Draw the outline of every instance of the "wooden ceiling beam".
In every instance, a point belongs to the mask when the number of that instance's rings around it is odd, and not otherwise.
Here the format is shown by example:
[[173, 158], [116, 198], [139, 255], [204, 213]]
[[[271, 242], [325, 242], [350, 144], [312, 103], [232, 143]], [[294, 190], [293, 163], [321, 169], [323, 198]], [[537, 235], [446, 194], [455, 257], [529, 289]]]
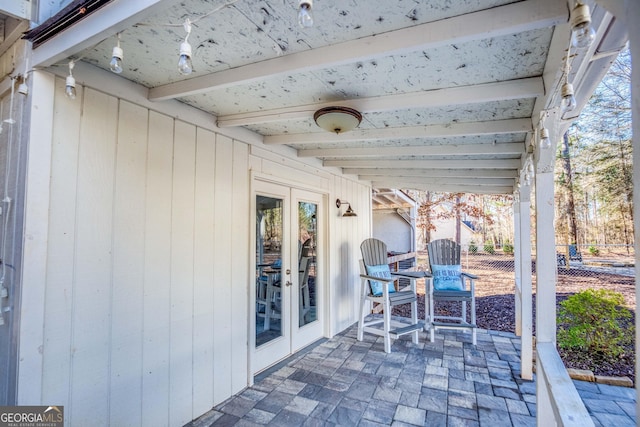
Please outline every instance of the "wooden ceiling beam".
[[478, 122], [445, 124], [374, 129], [356, 129], [352, 131], [339, 134], [324, 132], [319, 132], [299, 134], [285, 134], [265, 136], [264, 143], [268, 145], [273, 144], [297, 144], [330, 143], [361, 141], [387, 140], [396, 139], [454, 137], [472, 135], [491, 135], [530, 132], [532, 131], [532, 123], [530, 118], [523, 118], [519, 119], [512, 119]]
[[217, 121], [218, 127], [242, 126], [288, 120], [299, 120], [312, 119], [315, 112], [321, 108], [333, 106], [343, 106], [353, 108], [364, 114], [374, 112], [402, 110], [417, 108], [433, 108], [457, 105], [465, 105], [507, 100], [535, 98], [544, 94], [544, 88], [541, 76], [529, 78], [467, 86], [460, 86], [424, 91], [355, 99], [340, 101], [298, 106], [220, 116]]
[[498, 144], [486, 143], [480, 144], [455, 144], [433, 145], [401, 146], [371, 147], [345, 148], [332, 148], [308, 149], [298, 150], [298, 157], [338, 158], [353, 157], [362, 157], [417, 156], [446, 156], [479, 155], [489, 154], [498, 155], [521, 155], [525, 150], [524, 143], [502, 143]]

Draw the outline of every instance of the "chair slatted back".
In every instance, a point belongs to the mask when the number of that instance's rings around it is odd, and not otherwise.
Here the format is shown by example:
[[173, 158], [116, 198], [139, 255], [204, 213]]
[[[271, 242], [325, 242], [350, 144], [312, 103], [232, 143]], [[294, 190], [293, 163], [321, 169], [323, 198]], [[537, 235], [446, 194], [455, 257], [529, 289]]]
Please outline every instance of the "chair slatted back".
[[441, 239], [430, 242], [428, 245], [428, 253], [430, 265], [461, 265], [461, 252], [460, 245], [453, 241], [448, 239]]
[[360, 247], [361, 249], [363, 260], [365, 265], [368, 266], [388, 264], [387, 247], [385, 243], [380, 240], [373, 238], [368, 239], [364, 240]]

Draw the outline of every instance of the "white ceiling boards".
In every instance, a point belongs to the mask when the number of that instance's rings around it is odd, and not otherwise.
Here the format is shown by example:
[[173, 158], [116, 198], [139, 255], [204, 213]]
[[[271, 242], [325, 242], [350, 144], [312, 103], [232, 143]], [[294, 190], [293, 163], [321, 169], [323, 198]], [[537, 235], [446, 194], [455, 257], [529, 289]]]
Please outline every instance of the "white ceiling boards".
[[[62, 32], [35, 50], [42, 66], [75, 58], [107, 71], [118, 31], [124, 55], [122, 77], [145, 88], [149, 102], [160, 103], [175, 99], [206, 112], [220, 128], [243, 127], [257, 135], [266, 145], [287, 145], [297, 150], [300, 158], [318, 157], [327, 166], [342, 167], [345, 173], [361, 175], [361, 179], [396, 188], [416, 188], [416, 171], [429, 172], [434, 180], [450, 190], [511, 193], [542, 111], [559, 107], [559, 91], [566, 77], [563, 68], [570, 38], [569, 13], [573, 1], [543, 0], [506, 1], [486, 0], [436, 0], [414, 1], [317, 0], [312, 7], [314, 26], [302, 29], [297, 22], [298, 0], [259, 1], [146, 0], [136, 10], [137, 22], [114, 11], [120, 2], [112, 1], [94, 15], [102, 15], [101, 26], [87, 19], [66, 30], [76, 35], [76, 42]], [[603, 9], [590, 2], [597, 38], [589, 48], [571, 52], [571, 78], [581, 107], [611, 62], [604, 59], [624, 46], [625, 36], [619, 24]], [[350, 107], [362, 113], [362, 121], [357, 129], [337, 135], [320, 129], [312, 118], [318, 109], [331, 106]], [[192, 47], [193, 73], [184, 77], [177, 69], [179, 48], [187, 34], [183, 25], [188, 18], [192, 26], [188, 41]], [[466, 170], [465, 174], [447, 182], [449, 170]], [[487, 170], [502, 171], [491, 175]]]

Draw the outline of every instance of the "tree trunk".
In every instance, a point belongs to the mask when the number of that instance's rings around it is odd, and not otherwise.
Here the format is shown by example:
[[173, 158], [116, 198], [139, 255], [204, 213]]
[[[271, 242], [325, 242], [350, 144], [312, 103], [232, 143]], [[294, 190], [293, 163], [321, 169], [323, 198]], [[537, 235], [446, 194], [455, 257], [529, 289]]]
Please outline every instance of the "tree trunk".
[[570, 244], [577, 244], [577, 227], [574, 198], [572, 177], [571, 162], [569, 148], [569, 139], [568, 134], [566, 131], [563, 138], [562, 155], [562, 161], [565, 177], [565, 181], [567, 200], [567, 211], [568, 227]]

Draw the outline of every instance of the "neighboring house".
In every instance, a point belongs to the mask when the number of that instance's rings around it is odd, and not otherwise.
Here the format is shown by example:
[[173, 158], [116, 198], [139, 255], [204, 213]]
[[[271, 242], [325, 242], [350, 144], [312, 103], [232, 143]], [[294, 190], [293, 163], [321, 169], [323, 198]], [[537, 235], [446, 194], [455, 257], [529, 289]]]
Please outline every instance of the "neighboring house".
[[372, 196], [373, 201], [372, 214], [372, 237], [378, 238], [386, 243], [389, 251], [400, 253], [414, 252], [417, 247], [416, 241], [417, 235], [416, 225], [417, 205], [415, 201], [408, 195], [400, 190], [384, 189], [374, 189]]
[[[537, 313], [551, 312], [555, 298], [555, 256], [553, 222], [553, 146], [577, 114], [560, 112], [561, 88], [569, 73], [580, 106], [585, 103], [616, 53], [631, 39], [632, 55], [640, 58], [638, 26], [623, 23], [639, 15], [636, 1], [608, 0], [601, 3], [615, 11], [617, 20], [602, 7], [592, 3], [598, 40], [591, 47], [572, 52], [569, 71], [563, 60], [571, 31], [567, 3], [551, 0], [448, 2], [413, 2], [409, 12], [404, 1], [316, 1], [314, 27], [301, 29], [295, 23], [299, 2], [243, 0], [234, 2], [187, 0], [75, 0], [63, 3], [31, 0], [0, 2], [0, 59], [2, 267], [0, 277], [0, 405], [63, 405], [68, 425], [183, 425], [252, 384], [254, 375], [323, 337], [332, 337], [358, 321], [359, 244], [374, 233], [372, 188], [410, 188], [452, 192], [516, 194], [516, 245], [520, 266], [530, 265], [530, 176], [527, 165], [535, 166], [537, 237]], [[562, 367], [555, 369], [555, 324], [553, 316], [536, 316], [539, 426], [567, 415], [566, 397]], [[531, 375], [531, 268], [516, 273], [519, 294], [524, 376]], [[298, 305], [300, 259], [313, 263], [314, 306], [302, 315]], [[266, 301], [261, 292], [284, 280], [287, 285]], [[358, 216], [346, 216], [338, 201], [347, 199]], [[122, 75], [110, 72], [112, 57], [123, 60]], [[552, 134], [551, 150], [543, 148], [542, 128]], [[265, 246], [266, 227], [280, 244]], [[343, 133], [343, 127], [361, 124], [359, 129]], [[636, 104], [635, 134], [640, 134]], [[636, 72], [634, 90], [640, 86]]]
[[[456, 240], [456, 218], [450, 218], [446, 219], [436, 219], [431, 222], [436, 229], [430, 232], [431, 241], [439, 239], [447, 239]], [[460, 244], [465, 251], [473, 240], [477, 246], [481, 242], [482, 236], [475, 228], [473, 222], [460, 220]], [[435, 209], [441, 209], [440, 207]]]

